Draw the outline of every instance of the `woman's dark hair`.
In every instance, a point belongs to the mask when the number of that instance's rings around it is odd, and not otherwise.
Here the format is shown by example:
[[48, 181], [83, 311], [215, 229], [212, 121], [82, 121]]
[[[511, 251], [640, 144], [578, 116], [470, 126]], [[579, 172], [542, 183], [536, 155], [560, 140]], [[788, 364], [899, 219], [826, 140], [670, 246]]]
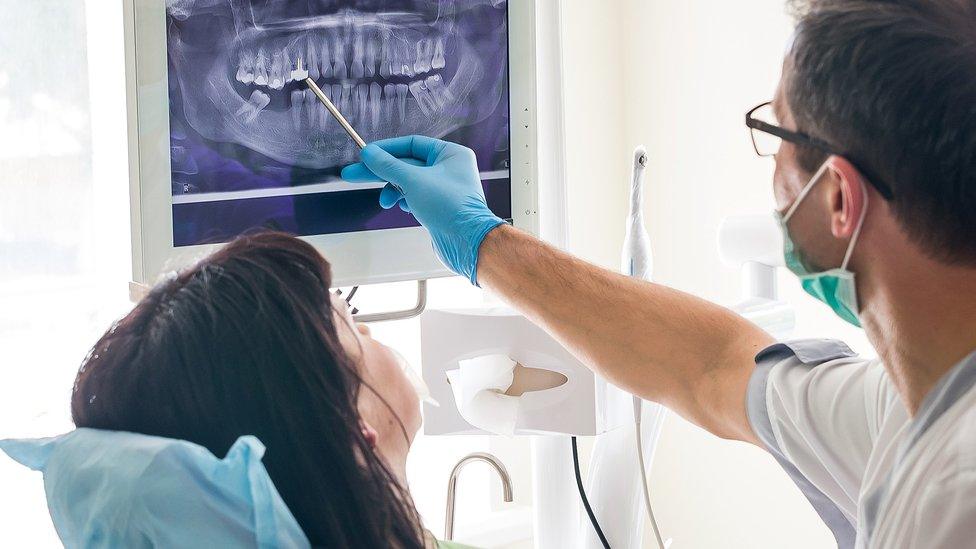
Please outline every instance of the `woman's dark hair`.
[[222, 458], [240, 435], [254, 435], [268, 447], [263, 461], [276, 487], [313, 545], [364, 548], [423, 548], [422, 524], [406, 491], [363, 436], [356, 400], [364, 382], [340, 343], [331, 307], [329, 264], [307, 243], [285, 234], [267, 232], [240, 237], [192, 267], [159, 284], [132, 311], [102, 336], [80, 368], [72, 396], [72, 416], [77, 427], [134, 432], [195, 442]]

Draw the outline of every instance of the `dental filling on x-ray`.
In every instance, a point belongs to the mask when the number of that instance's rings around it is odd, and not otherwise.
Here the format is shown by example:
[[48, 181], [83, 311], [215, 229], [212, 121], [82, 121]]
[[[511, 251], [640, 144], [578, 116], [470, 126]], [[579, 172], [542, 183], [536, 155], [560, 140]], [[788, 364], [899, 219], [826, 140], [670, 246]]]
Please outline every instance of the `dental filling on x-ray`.
[[358, 160], [358, 149], [310, 90], [294, 74], [299, 62], [367, 142], [404, 135], [421, 134], [461, 143], [475, 151], [489, 205], [499, 217], [511, 219], [510, 138], [507, 3], [488, 0], [429, 1], [413, 0], [289, 2], [284, 0], [167, 0], [171, 155], [174, 245], [184, 246], [225, 241], [258, 226], [304, 235], [331, 234], [418, 226], [413, 217], [399, 209], [383, 210], [377, 203], [382, 184], [355, 186], [339, 179], [340, 168]]

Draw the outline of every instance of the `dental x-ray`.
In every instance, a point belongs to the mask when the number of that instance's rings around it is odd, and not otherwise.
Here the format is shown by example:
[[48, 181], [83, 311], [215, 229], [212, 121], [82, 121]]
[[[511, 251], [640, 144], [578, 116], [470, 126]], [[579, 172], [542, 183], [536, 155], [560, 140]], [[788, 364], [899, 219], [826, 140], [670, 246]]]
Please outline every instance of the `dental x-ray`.
[[475, 150], [490, 207], [502, 218], [511, 218], [511, 203], [507, 1], [500, 0], [167, 0], [167, 13], [174, 246], [222, 242], [255, 227], [275, 228], [301, 235], [331, 234], [417, 226], [415, 219], [397, 208], [383, 211], [377, 203], [381, 185], [354, 186], [340, 181], [340, 168], [358, 160], [358, 148], [303, 83], [292, 75], [300, 62], [366, 141], [419, 133], [461, 143]]

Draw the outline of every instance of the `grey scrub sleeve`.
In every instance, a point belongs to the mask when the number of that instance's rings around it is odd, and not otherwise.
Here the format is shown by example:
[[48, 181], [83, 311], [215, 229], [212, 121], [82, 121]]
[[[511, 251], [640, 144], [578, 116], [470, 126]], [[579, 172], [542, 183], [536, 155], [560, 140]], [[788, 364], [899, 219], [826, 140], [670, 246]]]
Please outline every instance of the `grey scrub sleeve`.
[[748, 384], [747, 409], [749, 420], [758, 437], [803, 493], [833, 533], [840, 548], [855, 547], [857, 504], [861, 482], [883, 417], [894, 394], [878, 361], [860, 359], [846, 344], [832, 340], [803, 340], [776, 344], [760, 352], [756, 358], [756, 368]]

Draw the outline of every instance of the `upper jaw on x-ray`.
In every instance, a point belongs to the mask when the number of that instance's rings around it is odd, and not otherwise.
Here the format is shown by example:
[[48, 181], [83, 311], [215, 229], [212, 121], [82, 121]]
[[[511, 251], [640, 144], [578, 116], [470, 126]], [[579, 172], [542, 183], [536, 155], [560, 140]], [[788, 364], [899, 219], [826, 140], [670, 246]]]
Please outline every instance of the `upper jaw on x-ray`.
[[505, 41], [504, 17], [497, 16], [504, 0], [368, 0], [348, 1], [312, 0], [167, 0], [168, 15], [180, 24], [169, 26], [170, 62], [175, 73], [187, 123], [202, 136], [215, 141], [239, 144], [287, 165], [311, 169], [334, 168], [357, 160], [357, 149], [303, 82], [296, 80], [298, 60], [367, 142], [392, 136], [418, 134], [440, 137], [483, 120], [494, 110], [505, 88], [507, 58], [480, 56], [470, 41], [484, 37]]

